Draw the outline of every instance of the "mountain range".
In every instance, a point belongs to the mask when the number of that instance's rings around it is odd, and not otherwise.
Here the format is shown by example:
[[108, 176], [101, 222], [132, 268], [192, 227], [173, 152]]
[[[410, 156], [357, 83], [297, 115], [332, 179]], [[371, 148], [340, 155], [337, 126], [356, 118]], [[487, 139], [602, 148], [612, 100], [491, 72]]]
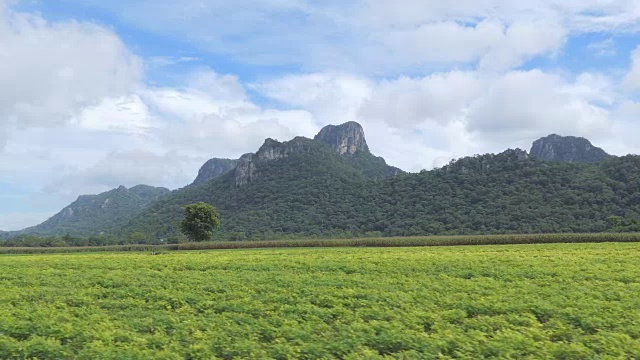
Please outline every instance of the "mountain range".
[[324, 127], [313, 139], [298, 137], [283, 143], [270, 138], [254, 153], [245, 154], [238, 159], [211, 159], [204, 164], [192, 184], [174, 191], [141, 185], [128, 189], [122, 187], [97, 195], [83, 196], [42, 224], [9, 235], [25, 234], [91, 236], [105, 233], [125, 238], [135, 234], [157, 239], [179, 238], [178, 223], [182, 215], [182, 205], [204, 200], [220, 209], [223, 229], [216, 237], [226, 239], [261, 239], [297, 236], [319, 237], [328, 236], [453, 234], [535, 232], [596, 232], [610, 230], [612, 215], [635, 225], [640, 216], [640, 156], [613, 157], [583, 138], [553, 135], [534, 141], [530, 153], [520, 149], [459, 159], [441, 168], [417, 173], [406, 173], [372, 154], [367, 144], [363, 128], [358, 123], [349, 122], [341, 125]]

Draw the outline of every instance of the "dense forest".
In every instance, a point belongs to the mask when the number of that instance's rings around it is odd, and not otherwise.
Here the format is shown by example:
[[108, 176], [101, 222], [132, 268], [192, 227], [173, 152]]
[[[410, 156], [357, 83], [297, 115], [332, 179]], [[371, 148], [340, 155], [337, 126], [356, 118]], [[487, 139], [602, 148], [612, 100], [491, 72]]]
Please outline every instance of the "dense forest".
[[269, 239], [292, 235], [307, 237], [363, 236], [392, 236], [465, 234], [637, 231], [640, 217], [640, 156], [627, 156], [593, 164], [549, 162], [529, 157], [523, 152], [513, 149], [497, 155], [486, 155], [463, 158], [439, 169], [413, 174], [403, 174], [384, 180], [373, 180], [366, 177], [361, 170], [351, 166], [347, 160], [320, 146], [312, 153], [299, 154], [277, 161], [258, 163], [260, 176], [242, 188], [233, 187], [231, 173], [203, 185], [180, 190], [154, 204], [123, 228], [123, 235], [138, 232], [161, 238], [176, 236], [182, 205], [198, 201], [210, 202], [221, 210], [223, 230], [217, 237], [227, 239]]

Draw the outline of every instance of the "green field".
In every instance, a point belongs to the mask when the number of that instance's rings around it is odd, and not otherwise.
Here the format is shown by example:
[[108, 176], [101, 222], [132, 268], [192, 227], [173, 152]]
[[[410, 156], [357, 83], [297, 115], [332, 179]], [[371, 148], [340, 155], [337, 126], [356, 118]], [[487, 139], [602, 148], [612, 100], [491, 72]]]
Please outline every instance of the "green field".
[[0, 358], [83, 359], [185, 359], [239, 358], [272, 359], [390, 358], [409, 359], [450, 358], [579, 359], [640, 359], [640, 243], [599, 243], [455, 247], [222, 250], [195, 252], [171, 252], [159, 255], [128, 253], [17, 255], [0, 255]]

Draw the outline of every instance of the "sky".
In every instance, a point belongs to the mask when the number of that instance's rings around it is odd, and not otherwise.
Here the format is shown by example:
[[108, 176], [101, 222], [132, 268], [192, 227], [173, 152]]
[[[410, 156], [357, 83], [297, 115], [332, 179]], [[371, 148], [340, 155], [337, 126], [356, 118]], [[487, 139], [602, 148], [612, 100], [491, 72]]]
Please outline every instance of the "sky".
[[199, 167], [211, 157], [235, 158], [258, 149], [267, 136], [284, 142], [298, 135], [312, 137], [325, 125], [356, 121], [363, 125], [371, 151], [408, 172], [437, 167], [464, 156], [497, 152], [516, 147], [528, 150], [535, 139], [553, 133], [586, 137], [612, 154], [640, 153], [640, 0], [351, 0], [236, 0], [108, 0], [0, 0], [0, 230], [15, 230], [40, 223], [83, 194], [95, 194], [123, 185], [145, 184], [176, 189], [193, 182]]

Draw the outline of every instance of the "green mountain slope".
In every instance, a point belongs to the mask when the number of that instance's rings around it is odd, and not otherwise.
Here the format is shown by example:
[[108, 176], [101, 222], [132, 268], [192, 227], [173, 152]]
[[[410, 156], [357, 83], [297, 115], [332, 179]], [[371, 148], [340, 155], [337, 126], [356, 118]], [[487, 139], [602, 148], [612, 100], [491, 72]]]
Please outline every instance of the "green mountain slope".
[[99, 234], [103, 232], [112, 232], [114, 228], [126, 223], [133, 217], [141, 212], [150, 204], [169, 194], [169, 189], [140, 185], [128, 189], [123, 186], [97, 195], [81, 195], [77, 200], [43, 223], [16, 233], [17, 234], [60, 235], [86, 236]]
[[[154, 234], [159, 237], [177, 235], [178, 222], [182, 214], [181, 206], [198, 201], [203, 201], [214, 204], [222, 213], [224, 231], [229, 236], [236, 236], [241, 232], [242, 236], [257, 237], [283, 233], [304, 233], [319, 234], [349, 226], [350, 220], [343, 216], [351, 213], [353, 204], [365, 205], [367, 186], [376, 182], [367, 179], [361, 170], [352, 166], [350, 161], [342, 157], [325, 144], [305, 138], [297, 138], [289, 142], [276, 144], [269, 139], [251, 162], [251, 179], [246, 182], [244, 171], [231, 172], [204, 185], [186, 187], [155, 203], [125, 227], [123, 233], [141, 232]], [[266, 151], [275, 147], [299, 149], [281, 158], [272, 158], [273, 153], [269, 152], [267, 157], [262, 156]]]
[[549, 162], [530, 157], [523, 150], [509, 150], [501, 154], [463, 158], [440, 169], [413, 174], [403, 174], [381, 181], [370, 180], [347, 159], [318, 144], [309, 141], [310, 150], [279, 159], [255, 162], [255, 178], [242, 186], [237, 186], [232, 172], [201, 187], [189, 187], [176, 192], [153, 205], [122, 230], [126, 233], [140, 231], [162, 237], [177, 235], [177, 224], [181, 216], [181, 205], [199, 201], [210, 202], [221, 210], [223, 228], [219, 238], [271, 238], [291, 234], [303, 236], [347, 236], [367, 234], [397, 236], [437, 234], [572, 232], [598, 232], [610, 229], [609, 217], [616, 216], [637, 221], [640, 217], [640, 157], [632, 156], [612, 159], [596, 164], [580, 164]]

